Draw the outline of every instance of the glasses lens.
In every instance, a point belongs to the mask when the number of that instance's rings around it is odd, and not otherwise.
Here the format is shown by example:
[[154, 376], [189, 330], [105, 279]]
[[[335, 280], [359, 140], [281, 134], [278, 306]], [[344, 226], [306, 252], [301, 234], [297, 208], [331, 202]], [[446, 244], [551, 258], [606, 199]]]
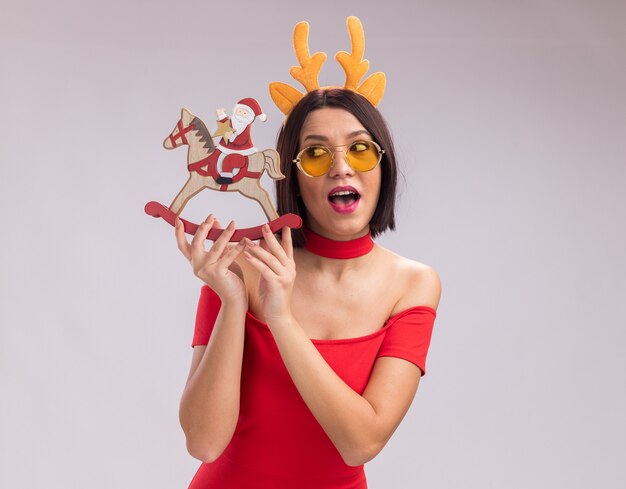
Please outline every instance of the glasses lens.
[[304, 172], [312, 176], [320, 176], [326, 173], [332, 165], [332, 155], [329, 149], [320, 145], [311, 146], [303, 150], [300, 156], [300, 166]]
[[376, 146], [372, 141], [357, 141], [351, 144], [347, 152], [347, 158], [348, 162], [353, 169], [363, 172], [365, 171], [369, 171], [376, 167], [380, 159], [379, 149]]

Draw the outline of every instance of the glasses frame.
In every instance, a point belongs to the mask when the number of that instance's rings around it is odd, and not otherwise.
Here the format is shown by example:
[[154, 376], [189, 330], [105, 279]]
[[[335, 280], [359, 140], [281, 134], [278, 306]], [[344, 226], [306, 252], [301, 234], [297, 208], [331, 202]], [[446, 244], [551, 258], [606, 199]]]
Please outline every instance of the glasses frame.
[[[335, 163], [335, 155], [337, 151], [336, 148], [342, 147], [351, 146], [360, 142], [372, 143], [377, 150], [378, 155], [378, 159], [375, 165], [369, 170], [360, 171], [353, 168], [349, 161], [347, 150], [338, 150], [343, 152], [346, 163], [355, 171], [362, 172], [366, 172], [374, 170], [380, 163], [385, 152], [380, 146], [379, 144], [372, 140], [357, 140], [350, 143], [329, 147], [322, 144], [313, 144], [302, 149], [292, 161], [305, 176], [312, 178], [317, 178], [326, 175], [333, 167]], [[324, 147], [331, 155], [331, 164], [327, 170], [323, 174], [315, 176], [309, 174], [302, 168], [301, 161], [301, 157], [304, 152], [315, 147]], [[336, 149], [331, 152], [331, 148]]]

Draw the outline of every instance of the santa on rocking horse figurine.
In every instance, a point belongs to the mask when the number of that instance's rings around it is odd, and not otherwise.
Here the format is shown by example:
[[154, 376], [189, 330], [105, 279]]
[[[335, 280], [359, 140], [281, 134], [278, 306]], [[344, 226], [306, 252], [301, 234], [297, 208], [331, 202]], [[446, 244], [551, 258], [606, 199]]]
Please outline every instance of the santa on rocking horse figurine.
[[[188, 145], [188, 155], [187, 159], [189, 178], [169, 207], [153, 201], [145, 205], [145, 212], [155, 217], [161, 217], [173, 226], [189, 199], [205, 188], [223, 191], [236, 191], [259, 202], [269, 221], [270, 228], [273, 232], [277, 232], [284, 227], [299, 228], [302, 224], [301, 218], [293, 214], [278, 215], [266, 190], [261, 186], [260, 179], [264, 170], [275, 180], [285, 178], [280, 169], [280, 157], [274, 149], [257, 150], [252, 141], [250, 127], [256, 118], [265, 121], [267, 117], [262, 111], [258, 102], [253, 98], [243, 98], [236, 104], [230, 118], [222, 108], [217, 110], [218, 128], [214, 135], [210, 133], [203, 121], [184, 107], [181, 111], [181, 117], [174, 129], [162, 144], [167, 149], [174, 149], [183, 145]], [[238, 241], [245, 236], [251, 239], [260, 239], [262, 225], [237, 230], [230, 240]], [[186, 233], [195, 234], [198, 225], [181, 218]], [[216, 240], [223, 230], [213, 226], [207, 239]], [[217, 146], [212, 139], [221, 137]]]

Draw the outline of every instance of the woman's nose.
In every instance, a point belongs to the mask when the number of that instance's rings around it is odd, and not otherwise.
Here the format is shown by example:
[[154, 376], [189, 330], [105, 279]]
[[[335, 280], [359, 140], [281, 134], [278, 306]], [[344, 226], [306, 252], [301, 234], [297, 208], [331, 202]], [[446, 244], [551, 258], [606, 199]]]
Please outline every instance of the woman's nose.
[[347, 161], [345, 152], [341, 150], [337, 150], [334, 155], [333, 164], [329, 172], [330, 177], [336, 176], [353, 175], [354, 171]]

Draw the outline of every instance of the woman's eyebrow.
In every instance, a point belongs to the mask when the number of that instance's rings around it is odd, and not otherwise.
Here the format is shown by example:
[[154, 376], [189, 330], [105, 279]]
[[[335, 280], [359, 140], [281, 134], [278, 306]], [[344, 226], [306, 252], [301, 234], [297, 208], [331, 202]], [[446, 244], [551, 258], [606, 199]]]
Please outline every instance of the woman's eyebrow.
[[322, 135], [310, 134], [311, 135], [307, 135], [304, 139], [303, 142], [305, 142], [309, 139], [316, 139], [324, 141], [328, 141], [328, 139], [327, 137]]
[[[328, 137], [321, 135], [313, 134], [309, 134], [304, 138], [303, 142], [305, 142], [309, 139], [315, 139], [323, 141], [329, 141]], [[349, 139], [359, 135], [364, 134], [369, 136], [369, 132], [365, 129], [361, 129], [361, 130], [354, 131], [348, 134], [347, 137]]]

